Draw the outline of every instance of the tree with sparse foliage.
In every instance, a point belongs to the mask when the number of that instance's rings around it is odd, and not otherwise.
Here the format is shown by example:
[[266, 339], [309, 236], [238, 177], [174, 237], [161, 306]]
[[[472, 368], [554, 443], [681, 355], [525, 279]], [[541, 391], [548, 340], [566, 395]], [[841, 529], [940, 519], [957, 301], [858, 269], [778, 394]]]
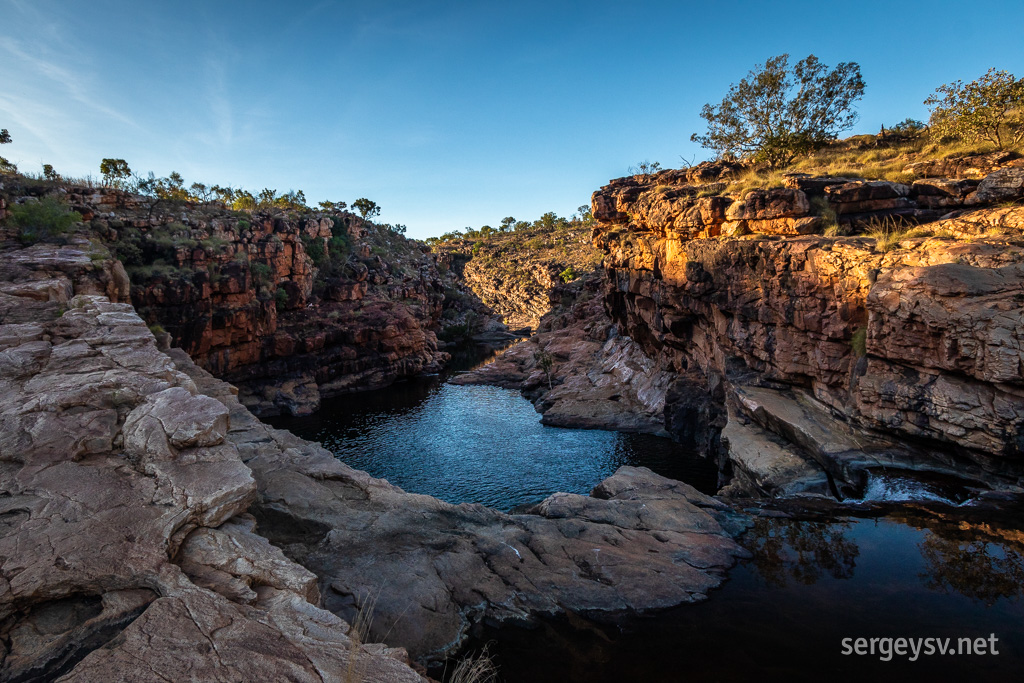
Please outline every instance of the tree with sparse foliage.
[[106, 185], [116, 187], [121, 187], [126, 179], [131, 176], [131, 170], [124, 159], [116, 159], [106, 158], [101, 161], [100, 167], [100, 171], [103, 176]]
[[1024, 79], [1018, 79], [1009, 72], [992, 68], [978, 79], [966, 84], [959, 80], [941, 86], [924, 102], [931, 110], [930, 120], [932, 133], [940, 138], [954, 138], [970, 142], [988, 141], [1001, 150], [1007, 145], [1014, 146], [1024, 140]]
[[226, 205], [229, 206], [235, 201], [236, 191], [230, 187], [222, 187], [218, 185], [215, 185], [210, 188], [210, 191], [217, 200], [222, 202]]
[[704, 135], [692, 134], [691, 140], [717, 152], [724, 157], [744, 157], [776, 167], [786, 166], [799, 155], [809, 152], [837, 138], [839, 133], [851, 127], [858, 119], [852, 105], [863, 96], [865, 87], [859, 65], [853, 62], [843, 62], [830, 70], [812, 54], [790, 68], [788, 53], [767, 59], [737, 84], [733, 84], [719, 105], [706, 104], [699, 115], [707, 121], [708, 131]]
[[291, 190], [274, 199], [273, 205], [278, 208], [296, 210], [303, 210], [307, 209], [305, 196], [302, 190]]
[[193, 182], [189, 189], [191, 196], [204, 204], [209, 202], [213, 192], [205, 184], [198, 182]]
[[356, 209], [365, 220], [380, 215], [380, 207], [374, 202], [365, 198], [359, 198], [352, 203], [352, 208]]
[[553, 389], [552, 372], [554, 361], [552, 355], [543, 350], [539, 350], [534, 352], [533, 358], [536, 363], [544, 372], [549, 386], [549, 390]]
[[652, 162], [645, 160], [640, 162], [635, 166], [631, 166], [626, 170], [632, 175], [649, 175], [662, 170], [660, 162]]
[[50, 164], [43, 164], [42, 169], [43, 175], [46, 180], [54, 181], [58, 181], [60, 179], [60, 175], [55, 171], [54, 167]]
[[327, 200], [318, 203], [318, 205], [324, 212], [342, 213], [348, 206], [346, 202], [335, 202]]
[[[17, 166], [5, 158], [0, 155], [0, 173], [10, 173], [12, 174], [17, 172]], [[8, 144], [12, 142], [12, 139], [7, 129], [0, 129], [0, 144]]]

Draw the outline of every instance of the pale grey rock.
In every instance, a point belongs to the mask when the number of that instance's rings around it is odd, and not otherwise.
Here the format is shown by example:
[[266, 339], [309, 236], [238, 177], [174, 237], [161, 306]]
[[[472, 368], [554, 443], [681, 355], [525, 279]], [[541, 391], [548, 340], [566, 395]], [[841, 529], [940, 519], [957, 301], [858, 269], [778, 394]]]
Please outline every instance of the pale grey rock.
[[134, 681], [283, 680], [309, 681], [342, 680], [356, 671], [367, 680], [420, 681], [400, 650], [362, 648], [348, 638], [349, 625], [309, 601], [318, 601], [315, 577], [257, 535], [247, 511], [257, 487], [236, 446], [224, 439], [231, 427], [225, 405], [198, 393], [194, 382], [156, 349], [153, 336], [129, 305], [109, 302], [92, 276], [110, 272], [109, 263], [97, 264], [82, 251], [45, 246], [0, 258], [0, 283], [42, 281], [56, 273], [67, 273], [75, 289], [64, 310], [38, 300], [36, 288], [6, 287], [0, 295], [0, 643], [0, 680]]
[[971, 204], [981, 204], [1013, 200], [1024, 197], [1024, 167], [1017, 166], [999, 169], [989, 174], [982, 179], [976, 191], [968, 196], [966, 203]]
[[799, 451], [798, 447], [756, 425], [730, 407], [728, 414], [728, 421], [721, 434], [722, 447], [733, 466], [735, 477], [721, 494], [732, 496], [789, 496], [797, 494], [829, 494], [827, 477], [822, 467]]
[[663, 608], [700, 600], [724, 579], [725, 572], [744, 551], [716, 520], [722, 504], [680, 483], [664, 479], [643, 468], [622, 468], [593, 492], [595, 497], [557, 494], [526, 514], [509, 515], [477, 505], [453, 505], [425, 496], [412, 494], [348, 467], [320, 447], [262, 424], [243, 408], [228, 386], [198, 369], [182, 351], [170, 351], [179, 368], [188, 373], [204, 393], [215, 397], [231, 410], [231, 428], [227, 437], [238, 449], [259, 483], [259, 500], [252, 509], [265, 536], [318, 576], [324, 607], [350, 620], [365, 603], [376, 602], [371, 634], [424, 659], [442, 658], [456, 649], [474, 622], [531, 620], [532, 615], [562, 612], [614, 612]]

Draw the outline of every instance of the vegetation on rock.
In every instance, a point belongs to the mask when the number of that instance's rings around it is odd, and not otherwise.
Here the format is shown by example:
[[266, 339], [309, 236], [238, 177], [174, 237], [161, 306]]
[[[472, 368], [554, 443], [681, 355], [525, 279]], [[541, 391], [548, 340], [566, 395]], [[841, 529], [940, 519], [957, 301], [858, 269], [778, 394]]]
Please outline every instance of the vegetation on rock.
[[428, 239], [427, 243], [450, 260], [471, 290], [488, 306], [494, 309], [512, 329], [528, 327], [536, 328], [541, 317], [550, 309], [549, 292], [559, 284], [573, 280], [593, 271], [600, 265], [600, 257], [589, 240], [593, 219], [588, 206], [581, 206], [573, 216], [566, 218], [549, 211], [534, 221], [518, 221], [512, 217], [502, 219], [499, 230], [484, 225], [479, 229], [468, 228]]
[[706, 104], [700, 114], [708, 123], [708, 133], [691, 135], [692, 140], [727, 157], [749, 157], [775, 168], [787, 165], [795, 158], [836, 139], [838, 133], [851, 127], [858, 120], [852, 105], [862, 97], [865, 86], [858, 63], [844, 62], [830, 70], [813, 55], [798, 62], [790, 70], [788, 53], [769, 59], [732, 87], [719, 105]]
[[[0, 173], [4, 174], [17, 173], [17, 166], [0, 155]], [[8, 144], [12, 142], [12, 137], [7, 129], [0, 129], [0, 144]]]
[[69, 208], [68, 204], [55, 197], [47, 196], [35, 201], [29, 201], [10, 207], [11, 221], [18, 229], [18, 238], [24, 244], [51, 240], [61, 237], [76, 223], [82, 221], [82, 216]]
[[1024, 79], [1018, 79], [1009, 72], [993, 68], [977, 79], [966, 84], [959, 80], [941, 86], [925, 102], [931, 109], [931, 125], [934, 135], [940, 138], [952, 138], [968, 142], [989, 142], [1001, 151], [1006, 145], [1014, 146], [1024, 141]]

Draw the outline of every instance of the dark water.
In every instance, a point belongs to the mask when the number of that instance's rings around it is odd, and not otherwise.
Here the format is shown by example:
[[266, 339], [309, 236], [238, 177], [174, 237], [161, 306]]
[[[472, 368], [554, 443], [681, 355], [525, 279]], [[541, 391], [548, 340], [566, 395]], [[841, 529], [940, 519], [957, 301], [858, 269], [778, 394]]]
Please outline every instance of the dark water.
[[[760, 519], [743, 540], [755, 557], [732, 570], [724, 587], [711, 593], [708, 601], [606, 625], [578, 617], [546, 621], [534, 629], [511, 627], [477, 632], [470, 652], [486, 644], [505, 681], [609, 682], [640, 681], [1019, 681], [1024, 674], [1024, 546], [1019, 532], [991, 536], [992, 525], [900, 516], [877, 519], [843, 519], [826, 523]], [[888, 645], [876, 643], [876, 655], [843, 655], [843, 638], [950, 638], [954, 649], [960, 637], [987, 638], [994, 633], [997, 655], [927, 655], [923, 646], [915, 662], [912, 651], [883, 662]]]
[[[1024, 515], [988, 515], [965, 508], [894, 506], [888, 515], [875, 518], [843, 517], [824, 522], [760, 518], [742, 540], [754, 556], [733, 569], [723, 587], [710, 593], [709, 600], [650, 615], [626, 616], [599, 623], [580, 615], [541, 621], [536, 627], [476, 627], [467, 654], [486, 645], [505, 683], [663, 681], [1018, 681], [1024, 674]], [[622, 464], [640, 464], [713, 493], [718, 477], [711, 464], [663, 439], [598, 431], [556, 429], [541, 426], [531, 405], [515, 392], [491, 387], [458, 387], [434, 378], [400, 384], [389, 389], [327, 401], [315, 417], [274, 420], [275, 425], [324, 444], [347, 463], [417, 493], [425, 493], [453, 502], [478, 502], [504, 509], [543, 498], [554, 491], [586, 492]], [[997, 654], [921, 654], [912, 662], [912, 650], [883, 662], [888, 645], [877, 641], [875, 655], [842, 655], [843, 638], [948, 638], [955, 649], [960, 638], [988, 638], [994, 634]], [[888, 488], [876, 499], [893, 499]]]
[[316, 415], [302, 418], [274, 418], [272, 423], [308, 440], [319, 441], [346, 463], [415, 493], [427, 494], [453, 503], [476, 502], [507, 511], [517, 505], [539, 501], [556, 491], [586, 493], [622, 465], [643, 465], [663, 475], [688, 482], [703, 491], [714, 493], [718, 476], [713, 464], [662, 437], [595, 430], [560, 429], [540, 425], [538, 412], [517, 391], [487, 386], [459, 386], [441, 383], [440, 378], [426, 378], [403, 383], [384, 390], [340, 397], [326, 401]]

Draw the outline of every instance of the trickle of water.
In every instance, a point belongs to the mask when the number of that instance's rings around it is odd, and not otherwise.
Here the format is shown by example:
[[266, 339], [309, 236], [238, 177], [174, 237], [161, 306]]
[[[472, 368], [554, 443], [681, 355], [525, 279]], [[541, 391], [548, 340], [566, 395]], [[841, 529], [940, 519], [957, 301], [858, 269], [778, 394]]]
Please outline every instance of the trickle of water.
[[932, 481], [918, 477], [885, 472], [887, 473], [870, 473], [863, 497], [863, 501], [892, 502], [933, 502], [956, 506], [964, 505], [970, 502], [967, 492], [960, 487], [944, 482]]

